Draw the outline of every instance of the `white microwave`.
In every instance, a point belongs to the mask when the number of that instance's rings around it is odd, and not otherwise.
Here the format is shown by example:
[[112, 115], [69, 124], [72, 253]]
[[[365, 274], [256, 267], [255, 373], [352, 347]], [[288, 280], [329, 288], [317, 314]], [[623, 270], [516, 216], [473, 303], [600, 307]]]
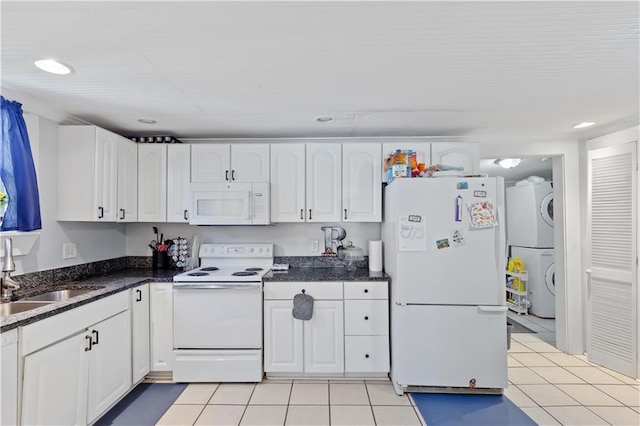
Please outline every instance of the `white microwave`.
[[190, 183], [191, 206], [189, 223], [195, 225], [266, 225], [270, 223], [270, 208], [269, 183]]

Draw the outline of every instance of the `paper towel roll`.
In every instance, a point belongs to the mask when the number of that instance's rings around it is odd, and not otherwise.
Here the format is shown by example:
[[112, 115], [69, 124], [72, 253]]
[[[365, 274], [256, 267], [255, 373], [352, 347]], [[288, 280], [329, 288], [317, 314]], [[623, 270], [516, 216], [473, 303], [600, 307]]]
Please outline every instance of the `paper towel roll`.
[[369, 241], [368, 249], [369, 253], [369, 270], [376, 272], [382, 271], [383, 267], [383, 263], [382, 240], [376, 240], [374, 241]]

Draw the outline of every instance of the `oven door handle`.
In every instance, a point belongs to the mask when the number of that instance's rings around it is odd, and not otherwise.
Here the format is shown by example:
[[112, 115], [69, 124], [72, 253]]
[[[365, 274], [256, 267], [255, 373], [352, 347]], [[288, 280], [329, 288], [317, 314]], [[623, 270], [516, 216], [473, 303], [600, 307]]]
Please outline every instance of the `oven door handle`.
[[210, 283], [179, 283], [173, 282], [173, 288], [177, 290], [206, 289], [250, 289], [261, 288], [262, 284], [261, 282], [224, 284]]

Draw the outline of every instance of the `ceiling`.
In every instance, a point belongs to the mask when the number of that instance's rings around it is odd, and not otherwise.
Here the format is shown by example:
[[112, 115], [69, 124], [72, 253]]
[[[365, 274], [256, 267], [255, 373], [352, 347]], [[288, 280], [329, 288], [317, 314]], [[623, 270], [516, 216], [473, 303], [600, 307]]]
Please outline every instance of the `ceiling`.
[[[429, 136], [474, 136], [515, 135], [544, 138], [563, 137], [579, 139], [590, 132], [638, 123], [639, 110], [639, 2], [588, 1], [514, 2], [415, 2], [292, 2], [162, 2], [35, 2], [2, 0], [1, 85], [7, 91], [32, 98], [63, 111], [68, 116], [128, 135], [171, 135], [183, 138], [230, 137]], [[52, 57], [72, 66], [75, 72], [66, 76], [50, 75], [34, 67], [34, 60]], [[584, 121], [597, 122], [590, 130], [572, 130], [571, 125]], [[141, 124], [137, 119], [154, 119], [157, 124]], [[315, 120], [322, 116], [334, 118], [326, 124]]]

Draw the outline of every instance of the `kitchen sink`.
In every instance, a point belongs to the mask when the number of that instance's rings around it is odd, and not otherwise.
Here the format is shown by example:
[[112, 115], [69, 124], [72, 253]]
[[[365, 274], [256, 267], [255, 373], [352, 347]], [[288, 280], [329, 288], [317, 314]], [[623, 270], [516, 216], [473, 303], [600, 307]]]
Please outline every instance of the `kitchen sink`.
[[52, 291], [48, 292], [38, 295], [25, 298], [21, 300], [27, 301], [40, 302], [55, 302], [64, 301], [73, 297], [83, 295], [101, 288], [103, 287], [93, 287], [95, 288], [79, 289], [68, 289]]
[[7, 316], [13, 314], [19, 313], [45, 306], [52, 302], [33, 302], [18, 301], [5, 303], [0, 304], [1, 316]]

